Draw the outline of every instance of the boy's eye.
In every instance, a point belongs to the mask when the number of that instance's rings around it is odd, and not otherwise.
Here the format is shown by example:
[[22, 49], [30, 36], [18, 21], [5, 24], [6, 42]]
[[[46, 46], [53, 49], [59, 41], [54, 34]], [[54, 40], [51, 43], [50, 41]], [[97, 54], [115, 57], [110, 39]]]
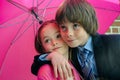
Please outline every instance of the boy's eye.
[[75, 29], [79, 28], [79, 24], [78, 23], [74, 23], [73, 28]]
[[60, 28], [62, 31], [66, 31], [66, 27], [63, 25], [61, 25]]

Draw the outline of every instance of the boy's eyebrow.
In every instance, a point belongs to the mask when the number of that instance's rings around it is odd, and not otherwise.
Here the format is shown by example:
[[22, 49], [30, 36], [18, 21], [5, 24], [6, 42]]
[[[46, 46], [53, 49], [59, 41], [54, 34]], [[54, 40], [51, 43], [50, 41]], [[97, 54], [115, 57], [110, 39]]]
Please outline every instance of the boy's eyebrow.
[[64, 24], [60, 24], [59, 27], [64, 26], [66, 26]]

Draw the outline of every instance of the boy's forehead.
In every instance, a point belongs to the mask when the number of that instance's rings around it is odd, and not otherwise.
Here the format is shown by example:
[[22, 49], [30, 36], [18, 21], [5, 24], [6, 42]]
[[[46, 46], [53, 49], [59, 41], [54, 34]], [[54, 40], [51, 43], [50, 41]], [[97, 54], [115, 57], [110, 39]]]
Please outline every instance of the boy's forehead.
[[60, 24], [64, 24], [68, 22], [70, 22], [67, 18], [63, 18]]

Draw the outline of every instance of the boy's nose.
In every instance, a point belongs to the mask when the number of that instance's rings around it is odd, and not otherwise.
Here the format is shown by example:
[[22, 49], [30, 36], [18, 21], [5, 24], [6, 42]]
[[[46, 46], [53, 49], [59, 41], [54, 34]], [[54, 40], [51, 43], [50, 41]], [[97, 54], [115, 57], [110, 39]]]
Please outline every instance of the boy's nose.
[[73, 36], [73, 32], [70, 30], [68, 30], [67, 35], [68, 37], [72, 37]]

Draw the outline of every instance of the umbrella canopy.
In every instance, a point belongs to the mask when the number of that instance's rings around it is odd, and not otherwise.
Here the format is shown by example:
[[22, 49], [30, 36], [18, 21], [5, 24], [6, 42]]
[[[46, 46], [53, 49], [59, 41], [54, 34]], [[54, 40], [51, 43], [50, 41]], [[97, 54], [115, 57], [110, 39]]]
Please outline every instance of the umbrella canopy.
[[[8, 79], [15, 80], [34, 80], [37, 78], [33, 75], [32, 75], [30, 70], [32, 62], [33, 62], [33, 56], [37, 54], [34, 48], [34, 37], [38, 27], [40, 26], [39, 24], [42, 19], [44, 21], [50, 19], [54, 19], [55, 15], [55, 13], [58, 7], [63, 0], [11, 0], [5, 1], [7, 0], [1, 0], [0, 5], [0, 11], [1, 9], [0, 16], [0, 37], [1, 35], [0, 42], [0, 80], [10, 80]], [[88, 0], [95, 8], [97, 15], [99, 23], [99, 27], [98, 32], [103, 35], [112, 23], [120, 14], [120, 4], [119, 0]]]
[[88, 2], [90, 2], [95, 8], [98, 20], [99, 24], [99, 28], [98, 31], [100, 34], [104, 34], [108, 29], [110, 26], [114, 21], [120, 14], [120, 0], [96, 0], [98, 1], [92, 0], [88, 0]]
[[0, 8], [2, 11], [0, 13], [0, 37], [1, 35], [0, 42], [0, 56], [1, 54], [0, 61], [0, 80], [10, 80], [8, 79], [15, 80], [35, 80], [36, 78], [35, 76], [31, 74], [31, 65], [33, 61], [34, 55], [38, 54], [37, 53], [34, 48], [34, 37], [38, 27], [40, 26], [39, 23], [39, 21], [43, 20], [43, 21], [54, 18], [55, 12], [58, 6], [61, 2], [63, 0], [11, 0], [7, 1], [5, 0], [1, 0], [0, 7]]

